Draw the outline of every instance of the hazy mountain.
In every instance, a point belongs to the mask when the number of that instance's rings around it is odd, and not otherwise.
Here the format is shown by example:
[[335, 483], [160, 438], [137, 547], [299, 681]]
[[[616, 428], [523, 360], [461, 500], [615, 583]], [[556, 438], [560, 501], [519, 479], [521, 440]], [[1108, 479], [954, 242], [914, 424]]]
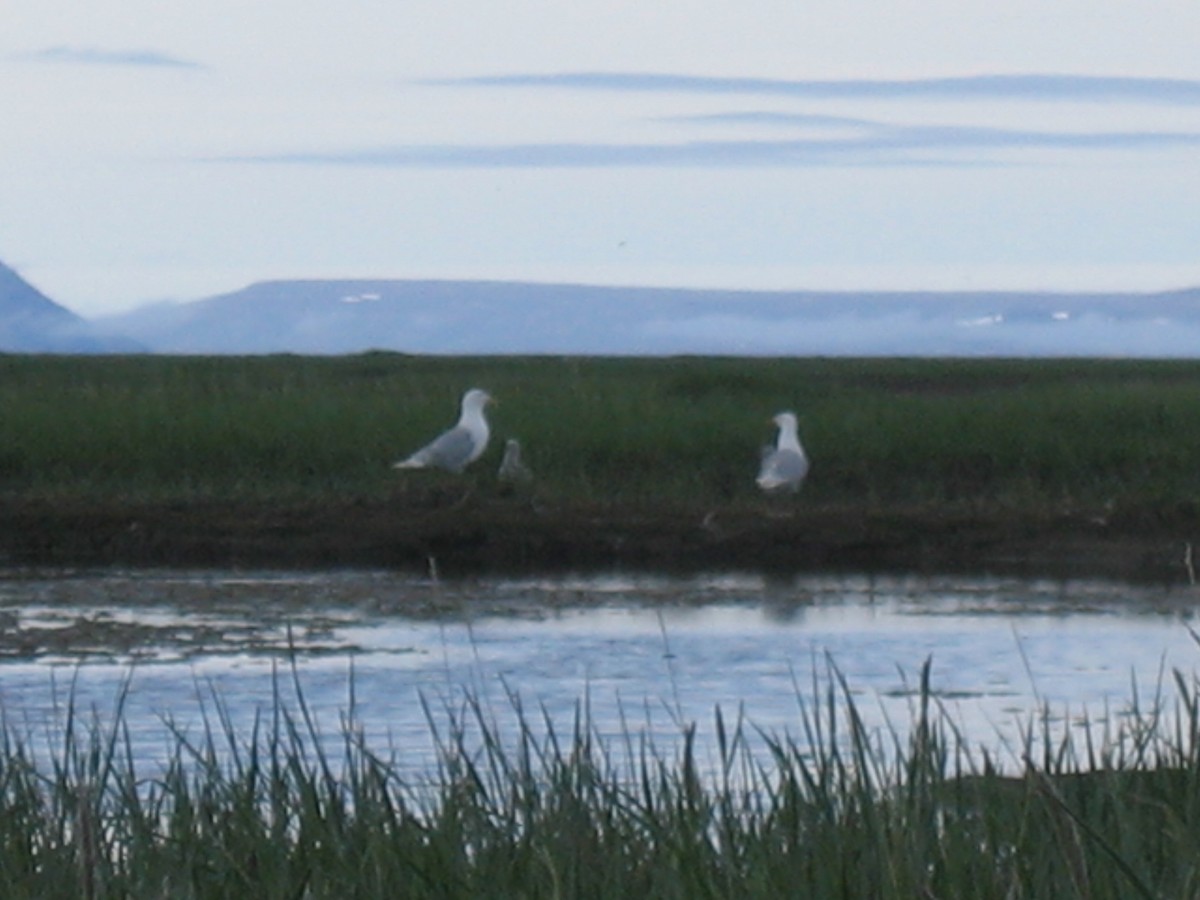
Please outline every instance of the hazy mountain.
[[0, 352], [92, 353], [143, 349], [134, 342], [120, 337], [100, 335], [91, 323], [52, 301], [5, 264], [0, 263]]
[[185, 303], [153, 305], [96, 322], [106, 333], [131, 337], [157, 353], [343, 353], [377, 349], [443, 354], [520, 353], [606, 354], [1001, 355], [1200, 356], [1200, 289], [1156, 294], [761, 292], [599, 287], [493, 282], [343, 280], [263, 282], [233, 293]]

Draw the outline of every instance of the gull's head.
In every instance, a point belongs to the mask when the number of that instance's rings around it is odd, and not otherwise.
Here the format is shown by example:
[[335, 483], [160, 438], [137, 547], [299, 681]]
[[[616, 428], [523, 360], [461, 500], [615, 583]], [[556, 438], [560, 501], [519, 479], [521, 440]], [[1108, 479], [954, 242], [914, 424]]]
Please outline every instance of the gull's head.
[[461, 405], [463, 412], [481, 412], [490, 403], [495, 401], [488, 392], [482, 389], [476, 388], [472, 388], [466, 392], [463, 396]]
[[773, 423], [778, 426], [781, 430], [794, 432], [797, 428], [798, 424], [796, 415], [788, 410], [777, 414], [772, 419]]

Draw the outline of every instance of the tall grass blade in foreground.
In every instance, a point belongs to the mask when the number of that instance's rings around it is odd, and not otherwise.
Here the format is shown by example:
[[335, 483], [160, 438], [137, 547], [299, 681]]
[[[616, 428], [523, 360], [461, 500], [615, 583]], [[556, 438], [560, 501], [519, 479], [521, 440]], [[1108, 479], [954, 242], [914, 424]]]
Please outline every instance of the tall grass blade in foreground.
[[969, 748], [938, 701], [927, 663], [914, 690], [911, 721], [870, 730], [836, 667], [799, 697], [797, 738], [761, 733], [739, 715], [714, 711], [712, 741], [701, 741], [697, 723], [680, 722], [679, 741], [665, 750], [628, 728], [615, 743], [601, 738], [582, 699], [565, 734], [546, 710], [531, 711], [510, 691], [507, 709], [493, 710], [468, 694], [460, 705], [426, 706], [439, 763], [424, 779], [401, 777], [404, 747], [369, 748], [351, 705], [337, 734], [324, 734], [310, 709], [279, 682], [273, 702], [240, 734], [219, 696], [212, 695], [198, 734], [168, 722], [166, 758], [148, 763], [123, 722], [123, 692], [109, 719], [70, 708], [60, 731], [44, 749], [8, 720], [0, 734], [0, 896], [113, 898], [574, 897], [1070, 898], [1185, 897], [1200, 890], [1200, 693], [1195, 682], [1175, 673], [1176, 700], [1166, 709], [1161, 686], [1153, 705], [1079, 746], [1068, 731], [1055, 737], [1048, 718], [1034, 721], [1008, 758]]

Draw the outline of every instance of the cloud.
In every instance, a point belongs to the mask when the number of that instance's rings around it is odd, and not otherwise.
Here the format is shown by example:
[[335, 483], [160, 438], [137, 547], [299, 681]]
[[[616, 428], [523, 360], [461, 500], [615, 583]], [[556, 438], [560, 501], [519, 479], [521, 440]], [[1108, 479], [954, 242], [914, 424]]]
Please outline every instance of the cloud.
[[[1155, 129], [1071, 131], [995, 126], [898, 123], [847, 115], [736, 110], [699, 115], [654, 117], [651, 124], [688, 127], [696, 137], [679, 141], [677, 129], [662, 140], [480, 144], [443, 144], [360, 147], [225, 158], [236, 162], [406, 168], [644, 168], [859, 167], [991, 167], [1030, 162], [1011, 155], [1020, 151], [1074, 152], [1151, 151], [1200, 146], [1200, 132]], [[463, 87], [556, 88], [572, 90], [685, 91], [725, 95], [752, 93], [811, 97], [939, 97], [976, 100], [1010, 98], [1097, 100], [1120, 97], [1167, 102], [1200, 102], [1200, 81], [1070, 76], [999, 76], [907, 81], [784, 81], [767, 79], [661, 75], [565, 73], [556, 75], [507, 75], [443, 80], [433, 83]], [[762, 127], [779, 128], [779, 138], [762, 135]], [[743, 136], [747, 127], [759, 129], [751, 136]]]
[[1200, 133], [1181, 131], [1085, 131], [1064, 132], [975, 126], [897, 124], [860, 118], [771, 112], [734, 112], [682, 117], [670, 117], [669, 121], [697, 124], [771, 126], [801, 130], [832, 127], [858, 132], [858, 138], [842, 139], [841, 143], [879, 150], [928, 148], [944, 150], [989, 148], [1118, 150], [1123, 149], [1162, 149], [1200, 144]]
[[776, 140], [704, 140], [656, 143], [539, 143], [492, 145], [403, 145], [389, 147], [228, 157], [218, 161], [235, 162], [411, 168], [563, 168], [823, 166], [860, 166], [951, 167], [1004, 165], [1002, 157], [989, 157], [986, 151], [1022, 150], [1147, 150], [1200, 146], [1200, 133], [1143, 131], [1059, 132], [954, 126], [890, 126], [863, 125], [859, 134], [829, 138], [819, 137]]
[[112, 50], [93, 47], [65, 46], [55, 46], [23, 55], [18, 58], [33, 62], [78, 65], [190, 69], [205, 68], [201, 64], [151, 50]]
[[397, 147], [323, 152], [288, 153], [221, 158], [217, 161], [236, 162], [412, 168], [615, 168], [642, 167], [714, 167], [876, 165], [921, 165], [952, 164], [952, 160], [923, 160], [895, 152], [881, 153], [879, 147], [852, 141], [700, 141], [669, 143], [552, 143], [492, 145], [405, 145]]
[[657, 121], [694, 124], [708, 124], [761, 125], [818, 128], [869, 128], [879, 127], [885, 124], [878, 121], [855, 117], [835, 115], [800, 113], [783, 113], [771, 111], [741, 111], [731, 112], [658, 117]]
[[911, 99], [964, 101], [986, 99], [1087, 102], [1128, 101], [1163, 104], [1200, 105], [1200, 81], [1185, 79], [1051, 74], [1015, 74], [916, 79], [870, 80], [794, 80], [740, 77], [717, 77], [674, 74], [577, 72], [540, 74], [524, 73], [429, 80], [421, 83], [451, 87], [533, 88], [606, 91], [768, 95], [815, 99]]

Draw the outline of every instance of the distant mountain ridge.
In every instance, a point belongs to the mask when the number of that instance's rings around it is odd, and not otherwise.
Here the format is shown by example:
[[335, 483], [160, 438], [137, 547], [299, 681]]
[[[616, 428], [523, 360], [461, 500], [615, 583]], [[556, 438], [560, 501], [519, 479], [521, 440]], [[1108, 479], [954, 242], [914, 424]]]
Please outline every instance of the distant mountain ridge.
[[609, 287], [521, 282], [351, 279], [259, 282], [235, 292], [184, 303], [152, 305], [95, 321], [102, 333], [130, 337], [153, 352], [218, 354], [273, 353], [339, 354], [376, 350], [437, 354], [603, 354], [1103, 356], [1200, 357], [1200, 288], [1161, 293], [941, 292], [780, 292]]
[[34, 287], [10, 267], [0, 261], [0, 352], [91, 353], [140, 350], [140, 346], [124, 337], [100, 335], [91, 323], [50, 299]]
[[484, 281], [362, 279], [267, 281], [234, 292], [188, 302], [155, 304], [88, 321], [53, 301], [0, 262], [0, 352], [238, 354], [338, 354], [383, 350], [422, 354], [738, 355], [1105, 356], [1200, 358], [1200, 288], [1158, 293], [740, 291]]

